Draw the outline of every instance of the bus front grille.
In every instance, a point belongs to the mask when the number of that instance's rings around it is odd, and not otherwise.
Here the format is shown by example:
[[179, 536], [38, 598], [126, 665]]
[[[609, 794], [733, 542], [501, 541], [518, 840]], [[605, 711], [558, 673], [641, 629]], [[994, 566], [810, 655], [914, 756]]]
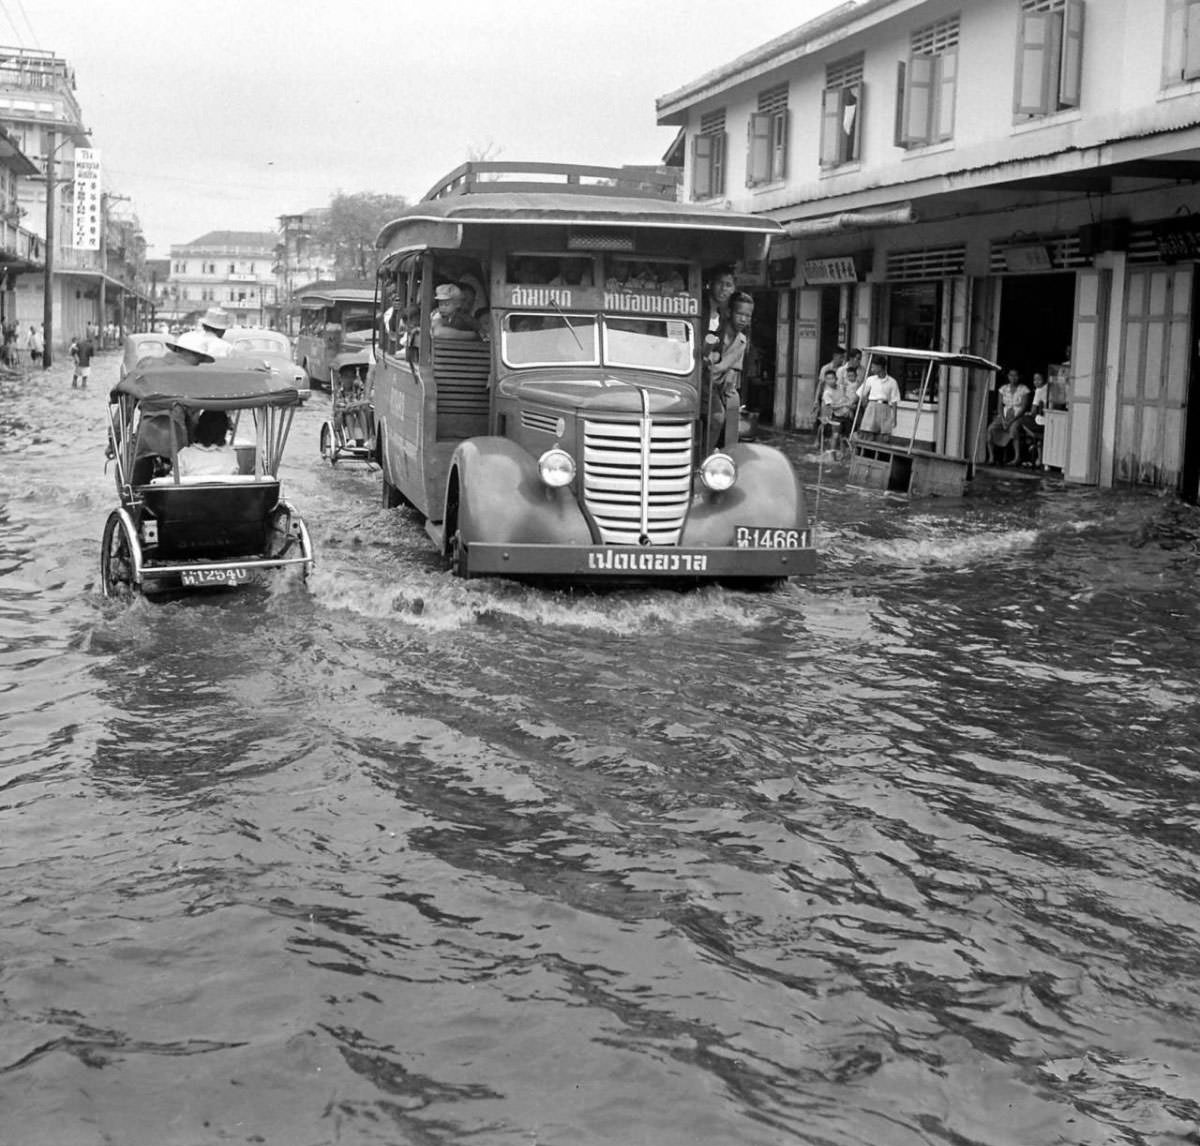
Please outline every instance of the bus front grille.
[[656, 422], [647, 418], [637, 422], [584, 422], [583, 493], [585, 504], [605, 544], [640, 544], [643, 538], [656, 545], [678, 545], [691, 497], [693, 460], [691, 424]]

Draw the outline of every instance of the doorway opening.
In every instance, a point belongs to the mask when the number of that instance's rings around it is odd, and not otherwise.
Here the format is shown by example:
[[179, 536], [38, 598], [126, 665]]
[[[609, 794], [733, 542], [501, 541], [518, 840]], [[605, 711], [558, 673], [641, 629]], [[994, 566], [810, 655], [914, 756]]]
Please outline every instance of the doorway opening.
[[1035, 372], [1048, 379], [1052, 368], [1070, 361], [1075, 304], [1075, 273], [1051, 273], [1045, 274], [1007, 276], [1003, 278], [996, 360], [1006, 369], [1017, 369], [1024, 383], [1033, 388], [1032, 377]]

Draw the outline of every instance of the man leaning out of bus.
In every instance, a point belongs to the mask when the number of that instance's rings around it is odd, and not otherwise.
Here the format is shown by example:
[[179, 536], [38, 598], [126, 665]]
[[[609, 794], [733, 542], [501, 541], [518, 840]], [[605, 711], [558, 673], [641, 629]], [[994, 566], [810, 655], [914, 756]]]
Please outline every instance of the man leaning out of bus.
[[477, 321], [463, 309], [464, 296], [460, 288], [452, 283], [443, 283], [435, 288], [436, 310], [431, 319], [431, 330], [434, 338], [474, 339], [478, 337]]

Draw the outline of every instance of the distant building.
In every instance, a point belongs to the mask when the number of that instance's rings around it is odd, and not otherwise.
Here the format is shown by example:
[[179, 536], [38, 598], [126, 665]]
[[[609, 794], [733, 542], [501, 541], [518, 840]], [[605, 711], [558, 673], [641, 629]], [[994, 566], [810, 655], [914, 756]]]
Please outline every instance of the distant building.
[[168, 293], [159, 308], [159, 317], [190, 325], [208, 308], [218, 306], [228, 312], [234, 324], [266, 327], [276, 306], [275, 250], [278, 239], [274, 232], [240, 231], [212, 231], [188, 243], [171, 246]]
[[[685, 198], [767, 214], [783, 223], [791, 238], [773, 248], [766, 267], [742, 268], [757, 298], [755, 336], [762, 364], [748, 383], [750, 401], [778, 424], [808, 425], [817, 370], [840, 344], [889, 344], [970, 350], [1032, 374], [1054, 375], [1061, 387], [1061, 406], [1046, 426], [1045, 461], [1075, 481], [1100, 484], [1147, 483], [1200, 495], [1200, 369], [1196, 261], [1200, 254], [1200, 6], [1194, 0], [861, 0], [851, 1], [658, 99], [658, 123], [681, 128]], [[978, 427], [988, 413], [953, 375], [927, 411], [916, 435], [948, 450], [982, 455]]]
[[[45, 269], [47, 163], [52, 158], [55, 178], [54, 249], [50, 252], [53, 275], [53, 346], [60, 348], [85, 330], [132, 329], [140, 320], [141, 308], [148, 301], [141, 287], [140, 274], [145, 245], [136, 217], [118, 218], [108, 212], [109, 201], [117, 197], [105, 194], [102, 204], [102, 248], [95, 250], [77, 250], [72, 246], [73, 176], [76, 149], [92, 147], [75, 92], [75, 70], [50, 51], [0, 46], [0, 125], [20, 150], [36, 165], [37, 175], [20, 180], [13, 216], [19, 218], [17, 254]], [[22, 273], [12, 289], [14, 312], [20, 325], [41, 324], [44, 314], [44, 275]]]
[[292, 300], [296, 290], [317, 281], [332, 277], [335, 263], [333, 252], [322, 238], [330, 213], [329, 207], [320, 207], [294, 214], [281, 215], [275, 250], [276, 297], [279, 302], [271, 324], [281, 329], [289, 329], [295, 325], [295, 315]]

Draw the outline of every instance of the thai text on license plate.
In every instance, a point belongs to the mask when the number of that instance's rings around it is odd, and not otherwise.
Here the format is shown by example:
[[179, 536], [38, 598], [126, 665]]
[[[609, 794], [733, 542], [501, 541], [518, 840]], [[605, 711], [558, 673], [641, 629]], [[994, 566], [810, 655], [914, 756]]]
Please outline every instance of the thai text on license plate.
[[196, 587], [214, 585], [237, 585], [249, 580], [249, 570], [244, 567], [230, 567], [224, 568], [186, 570], [181, 572], [181, 582], [184, 587]]
[[808, 545], [808, 530], [763, 527], [737, 526], [735, 530], [735, 546], [740, 549], [779, 549], [804, 547]]

